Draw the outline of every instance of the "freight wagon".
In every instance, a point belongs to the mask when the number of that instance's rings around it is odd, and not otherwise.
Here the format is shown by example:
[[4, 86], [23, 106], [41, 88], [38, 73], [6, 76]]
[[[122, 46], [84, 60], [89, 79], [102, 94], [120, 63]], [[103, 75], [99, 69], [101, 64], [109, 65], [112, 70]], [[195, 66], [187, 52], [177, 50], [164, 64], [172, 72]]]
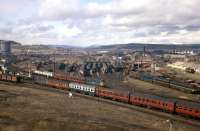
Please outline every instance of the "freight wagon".
[[103, 86], [104, 86], [104, 83], [101, 79], [97, 78], [86, 78], [85, 80], [86, 82], [85, 83], [90, 85]]
[[195, 94], [199, 94], [200, 93], [200, 89], [192, 87], [192, 86], [186, 83], [182, 83], [175, 81], [171, 80], [170, 83], [170, 88], [172, 88], [188, 93]]
[[148, 82], [159, 85], [166, 87], [171, 88], [184, 92], [194, 94], [198, 94], [200, 93], [200, 89], [198, 88], [193, 87], [187, 83], [180, 82], [178, 81], [172, 80], [169, 78], [167, 78], [159, 76], [155, 77], [156, 76], [151, 76], [150, 74], [140, 73], [142, 74], [138, 73], [134, 75], [134, 78], [136, 78], [140, 80]]
[[2, 74], [0, 74], [0, 80], [3, 81], [16, 82], [20, 82], [20, 77], [16, 75]]
[[44, 76], [34, 75], [33, 77], [34, 83], [42, 85], [47, 85], [48, 82], [48, 78]]

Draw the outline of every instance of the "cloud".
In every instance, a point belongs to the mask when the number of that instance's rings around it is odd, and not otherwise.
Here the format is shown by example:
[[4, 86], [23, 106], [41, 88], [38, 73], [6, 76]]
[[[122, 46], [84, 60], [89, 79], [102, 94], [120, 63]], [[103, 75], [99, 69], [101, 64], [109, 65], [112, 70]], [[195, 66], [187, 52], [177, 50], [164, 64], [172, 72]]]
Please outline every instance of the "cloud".
[[[200, 7], [199, 9], [200, 1], [198, 0], [137, 0], [115, 0], [103, 1], [95, 0], [91, 1], [85, 0], [42, 0], [44, 1], [36, 0], [17, 0], [14, 2], [3, 0], [2, 5], [0, 5], [0, 11], [3, 12], [0, 18], [1, 19], [0, 26], [0, 37], [14, 39], [25, 42], [30, 38], [32, 38], [31, 42], [51, 43], [55, 43], [63, 42], [61, 43], [80, 44], [84, 43], [91, 44], [105, 44], [137, 42], [151, 42], [160, 43], [165, 42], [188, 43], [196, 43], [200, 42], [200, 38], [198, 38], [200, 26]], [[17, 9], [22, 8], [21, 4], [24, 7], [22, 11]], [[9, 12], [14, 13], [14, 18]]]
[[80, 11], [80, 7], [81, 8], [78, 0], [72, 0], [74, 1], [70, 0], [45, 0], [41, 2], [39, 12], [39, 17], [41, 17], [41, 19], [56, 20], [63, 20], [67, 18], [68, 17], [73, 17], [79, 15]]

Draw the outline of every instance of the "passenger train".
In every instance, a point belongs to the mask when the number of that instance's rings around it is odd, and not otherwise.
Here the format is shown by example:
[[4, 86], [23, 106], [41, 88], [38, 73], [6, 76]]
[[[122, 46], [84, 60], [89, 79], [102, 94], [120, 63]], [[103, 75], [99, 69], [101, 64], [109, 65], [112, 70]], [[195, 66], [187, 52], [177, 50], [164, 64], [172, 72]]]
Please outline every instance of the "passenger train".
[[[99, 97], [113, 100], [123, 102], [125, 103], [149, 108], [162, 110], [166, 112], [172, 113], [195, 118], [200, 119], [200, 103], [181, 99], [170, 98], [159, 96], [137, 92], [128, 92], [110, 89], [97, 86], [93, 85], [91, 85], [75, 82], [71, 82], [64, 80], [60, 80], [53, 78], [48, 78], [43, 76], [37, 75], [35, 75], [31, 81], [31, 83], [33, 82], [37, 84], [43, 85], [59, 89], [64, 90], [72, 91], [96, 97]], [[23, 82], [23, 80], [20, 76], [1, 74], [0, 76], [0, 80], [15, 82]]]
[[[53, 79], [41, 78], [37, 79], [37, 76], [35, 80], [36, 83], [45, 85], [60, 89], [72, 91], [80, 93], [87, 95], [104, 98], [122, 102], [129, 104], [150, 108], [163, 110], [163, 111], [175, 114], [192, 117], [200, 119], [200, 103], [181, 99], [169, 98], [150, 94], [146, 94], [138, 92], [128, 92], [105, 88], [97, 86], [84, 84], [80, 83], [70, 82], [64, 81], [60, 81]], [[52, 85], [52, 80], [54, 81], [53, 83]]]

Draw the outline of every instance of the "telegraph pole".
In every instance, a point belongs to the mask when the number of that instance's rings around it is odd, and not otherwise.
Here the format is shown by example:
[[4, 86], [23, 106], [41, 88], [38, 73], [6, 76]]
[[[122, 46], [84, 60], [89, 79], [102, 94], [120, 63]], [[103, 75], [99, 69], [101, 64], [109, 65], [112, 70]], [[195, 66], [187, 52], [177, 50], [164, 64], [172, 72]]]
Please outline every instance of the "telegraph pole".
[[55, 65], [56, 67], [55, 58], [55, 51], [53, 57], [54, 57], [53, 60], [54, 58], [53, 62], [54, 60], [53, 67], [53, 73], [55, 76], [55, 67], [56, 69]]

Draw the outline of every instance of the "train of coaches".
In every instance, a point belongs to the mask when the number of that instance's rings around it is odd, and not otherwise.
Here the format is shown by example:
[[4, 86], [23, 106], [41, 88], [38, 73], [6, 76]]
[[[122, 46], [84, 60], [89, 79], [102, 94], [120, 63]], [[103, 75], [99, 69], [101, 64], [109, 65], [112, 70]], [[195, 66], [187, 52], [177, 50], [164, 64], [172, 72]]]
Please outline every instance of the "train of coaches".
[[[96, 97], [111, 99], [113, 100], [135, 105], [154, 109], [158, 109], [167, 112], [175, 114], [177, 114], [189, 117], [200, 119], [200, 103], [196, 102], [179, 99], [169, 98], [153, 95], [136, 92], [124, 92], [101, 87], [100, 86], [90, 85], [81, 82], [77, 82], [77, 80], [71, 81], [67, 80], [63, 80], [52, 77], [47, 77], [43, 75], [34, 75], [31, 81], [37, 84], [38, 84], [55, 88], [63, 90], [73, 91]], [[21, 77], [16, 75], [1, 74], [0, 76], [0, 80], [4, 81], [17, 82], [22, 82], [25, 80]]]
[[187, 93], [194, 94], [200, 94], [200, 83], [197, 83], [193, 81], [186, 81], [180, 80], [176, 80], [163, 76], [154, 76], [150, 74], [142, 72], [138, 72], [134, 74], [133, 73], [133, 77], [140, 80], [152, 83], [153, 84], [160, 85], [164, 87], [171, 88]]

